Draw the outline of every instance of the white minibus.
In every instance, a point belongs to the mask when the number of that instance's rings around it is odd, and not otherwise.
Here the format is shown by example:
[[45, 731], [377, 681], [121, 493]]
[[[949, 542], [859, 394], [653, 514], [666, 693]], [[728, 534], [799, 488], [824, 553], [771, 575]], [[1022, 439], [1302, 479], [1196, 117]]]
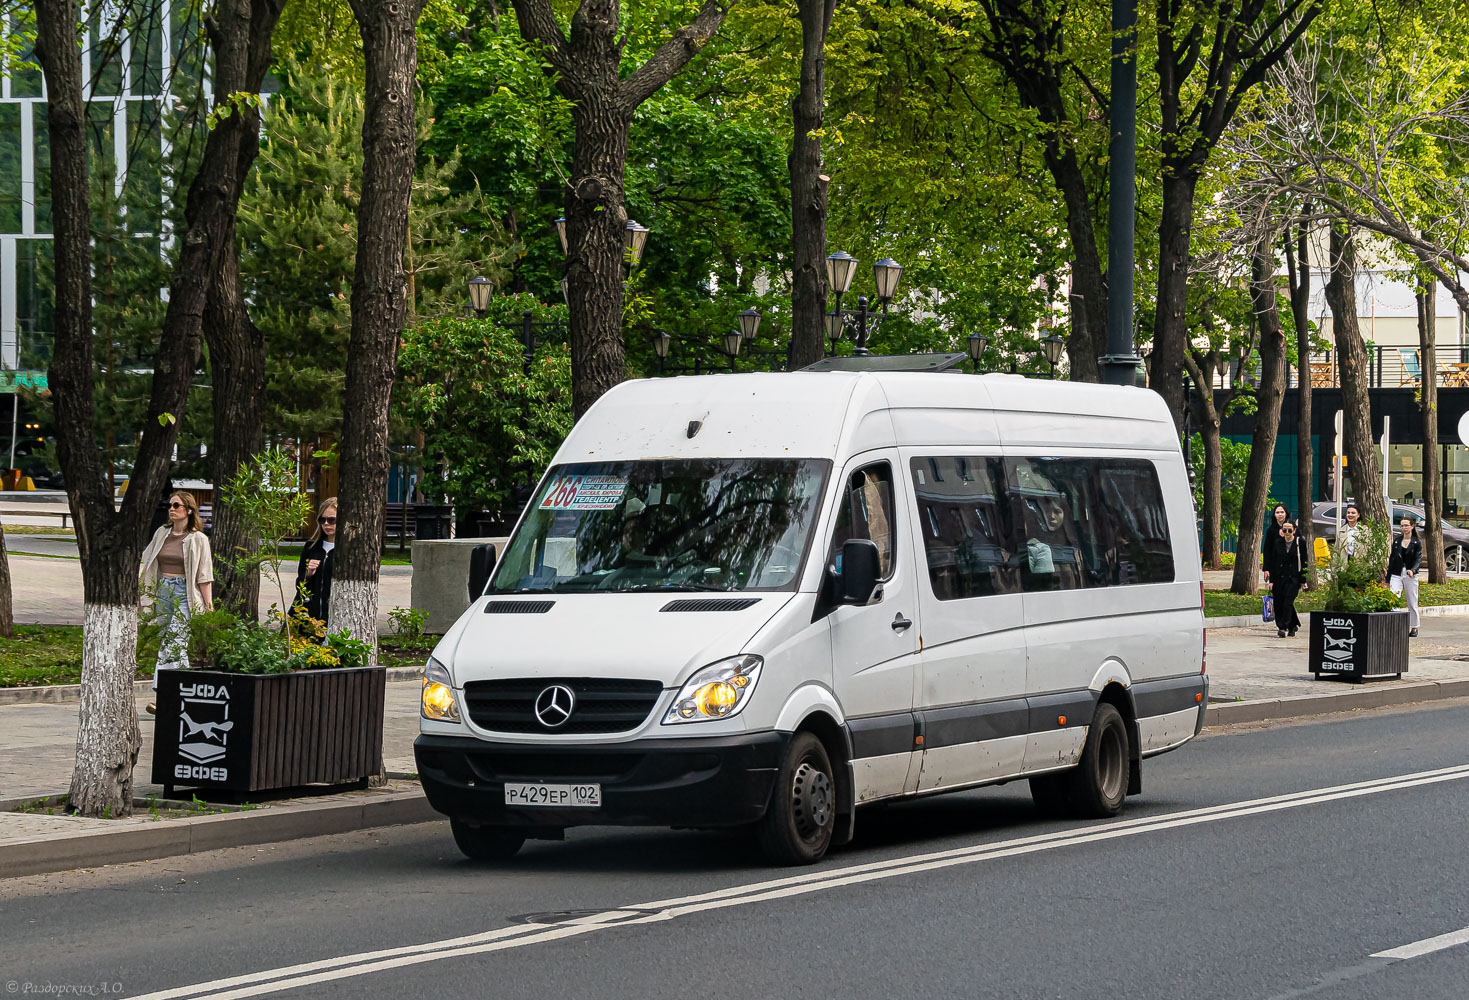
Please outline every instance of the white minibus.
[[1047, 814], [1107, 818], [1141, 790], [1141, 761], [1185, 744], [1200, 730], [1207, 701], [1201, 575], [1194, 511], [1178, 438], [1162, 399], [1147, 389], [937, 372], [836, 370], [630, 380], [604, 395], [567, 436], [490, 575], [470, 583], [474, 602], [438, 644], [425, 672], [416, 762], [426, 794], [471, 859], [506, 859], [528, 839], [561, 839], [567, 826], [604, 824], [748, 828], [772, 860], [809, 864], [852, 837], [861, 806], [1027, 778], [1036, 806]]

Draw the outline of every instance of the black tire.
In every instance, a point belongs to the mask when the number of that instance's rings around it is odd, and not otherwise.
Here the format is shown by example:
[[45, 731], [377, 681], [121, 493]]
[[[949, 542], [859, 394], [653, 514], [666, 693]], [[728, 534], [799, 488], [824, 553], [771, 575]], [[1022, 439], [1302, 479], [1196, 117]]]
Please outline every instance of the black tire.
[[789, 745], [778, 772], [769, 808], [757, 827], [757, 838], [762, 852], [773, 862], [786, 865], [814, 864], [823, 857], [831, 841], [836, 821], [836, 786], [829, 757], [822, 743], [811, 733], [801, 732], [796, 734]]
[[475, 826], [457, 819], [451, 819], [451, 828], [456, 845], [468, 859], [483, 862], [495, 862], [508, 860], [518, 852], [525, 840], [525, 836], [512, 828], [489, 826]]
[[1113, 705], [1104, 702], [1099, 704], [1085, 741], [1079, 767], [1067, 773], [1071, 813], [1080, 818], [1103, 818], [1117, 815], [1121, 811], [1127, 791], [1130, 765], [1127, 727], [1121, 715]]
[[1037, 810], [1043, 818], [1053, 819], [1069, 815], [1071, 811], [1069, 797], [1070, 771], [1042, 775], [1028, 779], [1032, 797]]

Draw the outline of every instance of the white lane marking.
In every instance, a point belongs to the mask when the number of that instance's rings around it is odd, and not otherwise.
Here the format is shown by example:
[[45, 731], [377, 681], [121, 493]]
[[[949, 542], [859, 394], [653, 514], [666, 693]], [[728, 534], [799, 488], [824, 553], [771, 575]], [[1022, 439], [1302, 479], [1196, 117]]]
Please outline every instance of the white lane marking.
[[1399, 960], [1406, 960], [1469, 943], [1469, 926], [1462, 929], [1415, 942], [1392, 949], [1372, 954], [1372, 958]]
[[[502, 928], [481, 934], [328, 959], [147, 994], [135, 1000], [169, 1000], [207, 995], [216, 1000], [234, 1000], [454, 957], [463, 957], [537, 944], [628, 925], [662, 922], [693, 913], [795, 896], [855, 884], [960, 865], [1278, 811], [1407, 788], [1469, 778], [1469, 764], [1113, 823], [1101, 828], [1066, 831], [887, 860], [736, 886], [701, 894], [617, 908], [578, 918], [576, 923], [557, 925], [533, 924]], [[641, 917], [625, 919], [628, 910], [659, 910]]]

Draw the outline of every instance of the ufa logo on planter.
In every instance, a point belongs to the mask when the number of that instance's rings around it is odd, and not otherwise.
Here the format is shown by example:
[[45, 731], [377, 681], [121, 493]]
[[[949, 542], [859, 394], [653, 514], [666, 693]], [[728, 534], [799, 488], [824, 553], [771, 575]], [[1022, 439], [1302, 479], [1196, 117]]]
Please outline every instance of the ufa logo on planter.
[[1354, 669], [1354, 648], [1357, 642], [1352, 619], [1345, 617], [1334, 617], [1323, 620], [1323, 653], [1324, 661], [1321, 665], [1321, 670], [1332, 670], [1347, 671]]
[[220, 684], [181, 684], [178, 745], [180, 756], [191, 764], [177, 764], [174, 770], [174, 777], [226, 780], [228, 769], [211, 765], [226, 755], [229, 734], [235, 724], [230, 718], [230, 698], [227, 686]]

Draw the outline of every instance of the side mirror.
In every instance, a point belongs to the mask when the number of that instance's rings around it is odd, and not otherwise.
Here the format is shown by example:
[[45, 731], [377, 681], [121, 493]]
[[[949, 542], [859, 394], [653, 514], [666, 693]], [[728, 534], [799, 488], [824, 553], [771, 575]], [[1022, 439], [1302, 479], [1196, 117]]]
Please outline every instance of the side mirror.
[[468, 594], [471, 602], [477, 600], [485, 591], [496, 560], [495, 546], [491, 544], [476, 545], [471, 551], [468, 581]]
[[851, 539], [844, 543], [841, 553], [841, 568], [839, 576], [839, 593], [843, 604], [866, 604], [871, 600], [878, 585], [880, 573], [880, 557], [877, 545], [869, 539]]

